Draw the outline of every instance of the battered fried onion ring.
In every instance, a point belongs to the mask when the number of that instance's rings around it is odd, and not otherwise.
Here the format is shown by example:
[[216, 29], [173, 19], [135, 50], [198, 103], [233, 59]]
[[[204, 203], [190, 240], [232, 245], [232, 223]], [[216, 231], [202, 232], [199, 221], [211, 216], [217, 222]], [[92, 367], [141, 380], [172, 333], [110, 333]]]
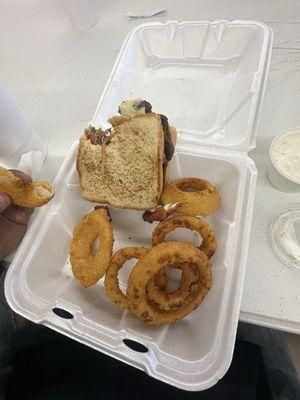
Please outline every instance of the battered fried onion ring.
[[[98, 208], [85, 216], [75, 228], [71, 245], [70, 254], [70, 260], [72, 267], [73, 273], [83, 287], [88, 287], [94, 285], [105, 273], [109, 267], [112, 254], [113, 240], [114, 242], [112, 225], [111, 225], [107, 210], [103, 208]], [[100, 243], [95, 255], [93, 253], [93, 246], [97, 238], [100, 238]]]
[[149, 249], [141, 247], [129, 247], [121, 249], [115, 253], [111, 260], [111, 262], [105, 276], [105, 287], [107, 296], [119, 307], [125, 309], [129, 309], [129, 303], [127, 298], [121, 291], [119, 287], [118, 276], [118, 272], [126, 261], [135, 258], [139, 259], [148, 253]]
[[49, 183], [44, 181], [40, 182], [24, 183], [20, 177], [16, 176], [10, 171], [4, 168], [0, 167], [0, 192], [4, 193], [10, 196], [13, 204], [30, 208], [40, 207], [49, 202], [49, 201], [54, 195], [54, 190]]
[[212, 213], [220, 206], [221, 202], [219, 194], [216, 188], [207, 181], [202, 179], [194, 178], [185, 178], [176, 180], [164, 188], [161, 197], [161, 201], [163, 205], [170, 203], [174, 203], [178, 202], [183, 203], [176, 211], [182, 214], [197, 215], [205, 216]]
[[[193, 299], [197, 294], [199, 282], [197, 268], [191, 266], [187, 263], [181, 265], [180, 269], [182, 269], [182, 276], [180, 286], [180, 288], [174, 292], [168, 293], [165, 292], [165, 286], [163, 287], [156, 285], [156, 281], [152, 279], [149, 282], [146, 289], [147, 293], [147, 300], [153, 305], [159, 309], [166, 311], [170, 311], [181, 307]], [[156, 276], [160, 276], [160, 272]], [[165, 273], [162, 269], [160, 271]]]
[[[184, 271], [184, 273], [180, 289], [173, 293], [165, 293], [166, 277], [165, 270], [163, 269], [151, 279], [147, 288], [147, 294], [150, 302], [161, 309], [170, 310], [181, 306], [196, 295], [195, 286], [195, 281], [197, 278], [197, 274], [196, 270], [190, 271], [188, 264], [182, 266]], [[148, 253], [149, 249], [141, 247], [129, 247], [121, 249], [115, 253], [111, 260], [110, 265], [105, 275], [105, 288], [107, 296], [118, 306], [123, 309], [129, 309], [129, 303], [127, 298], [120, 289], [118, 278], [118, 272], [122, 267], [126, 261], [135, 258], [139, 259]], [[151, 298], [149, 291], [153, 293]]]
[[217, 242], [215, 233], [209, 224], [201, 219], [193, 216], [187, 215], [177, 215], [164, 220], [159, 223], [154, 230], [152, 236], [152, 245], [153, 247], [165, 240], [165, 236], [177, 228], [185, 228], [196, 231], [202, 236], [203, 240], [199, 248], [201, 250], [206, 254], [209, 259], [216, 252]]
[[[211, 270], [211, 265], [206, 255], [195, 246], [189, 243], [181, 242], [165, 242], [156, 246], [143, 257], [139, 261], [135, 266], [132, 271], [129, 278], [126, 296], [128, 298], [130, 310], [137, 316], [149, 324], [157, 326], [172, 323], [183, 318], [195, 309], [201, 303], [211, 286], [212, 277]], [[169, 311], [160, 310], [148, 301], [147, 296], [147, 286], [152, 278], [163, 268], [167, 266], [171, 267], [180, 268], [187, 264], [198, 271], [197, 293], [191, 301], [179, 308]]]
[[[141, 247], [128, 247], [119, 250], [112, 258], [110, 265], [105, 275], [105, 287], [107, 296], [119, 307], [125, 309], [129, 309], [129, 304], [126, 295], [123, 294], [119, 287], [118, 272], [122, 267], [126, 261], [135, 258], [139, 259], [148, 253], [149, 249]], [[162, 290], [165, 288], [166, 280], [166, 276], [165, 271], [161, 271], [162, 273], [156, 275], [151, 282], [152, 282], [154, 286]]]

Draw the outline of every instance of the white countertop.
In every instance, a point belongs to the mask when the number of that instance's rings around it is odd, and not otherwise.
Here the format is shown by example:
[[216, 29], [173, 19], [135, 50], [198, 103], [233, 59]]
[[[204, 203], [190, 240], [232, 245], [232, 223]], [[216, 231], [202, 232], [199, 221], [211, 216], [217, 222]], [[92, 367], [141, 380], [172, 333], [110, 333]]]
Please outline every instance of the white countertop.
[[[268, 231], [269, 225], [273, 218], [284, 210], [300, 206], [300, 196], [293, 194], [280, 193], [269, 184], [266, 177], [269, 144], [273, 137], [283, 131], [300, 124], [300, 2], [296, 0], [262, 0], [258, 1], [234, 0], [219, 1], [215, 0], [166, 1], [138, 2], [131, 0], [98, 0], [99, 10], [99, 22], [89, 30], [73, 31], [59, 1], [53, 0], [0, 0], [0, 83], [7, 87], [29, 116], [35, 129], [48, 146], [49, 154], [45, 164], [45, 178], [52, 180], [71, 145], [92, 117], [103, 88], [125, 36], [134, 26], [150, 20], [184, 20], [247, 19], [264, 21], [274, 30], [274, 46], [264, 102], [257, 134], [257, 148], [250, 154], [256, 162], [259, 174], [251, 240], [245, 285], [240, 318], [244, 320], [293, 332], [300, 333], [300, 272], [290, 269], [280, 262], [270, 249]], [[124, 15], [128, 11], [139, 11], [159, 8], [163, 6], [168, 7], [167, 15], [141, 20], [130, 20]]]

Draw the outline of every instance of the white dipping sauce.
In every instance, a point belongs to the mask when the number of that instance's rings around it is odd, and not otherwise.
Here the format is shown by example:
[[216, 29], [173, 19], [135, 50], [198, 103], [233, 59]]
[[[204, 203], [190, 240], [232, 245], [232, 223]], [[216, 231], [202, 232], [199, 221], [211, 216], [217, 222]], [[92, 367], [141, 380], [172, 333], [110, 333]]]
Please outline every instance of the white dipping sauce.
[[300, 269], [300, 209], [288, 211], [280, 216], [274, 221], [271, 232], [272, 243], [276, 252], [283, 261], [288, 264], [292, 266], [296, 267]]
[[290, 179], [297, 183], [300, 183], [300, 130], [289, 132], [279, 137], [274, 143], [272, 147], [271, 154], [272, 159], [274, 163], [282, 173], [283, 173]]

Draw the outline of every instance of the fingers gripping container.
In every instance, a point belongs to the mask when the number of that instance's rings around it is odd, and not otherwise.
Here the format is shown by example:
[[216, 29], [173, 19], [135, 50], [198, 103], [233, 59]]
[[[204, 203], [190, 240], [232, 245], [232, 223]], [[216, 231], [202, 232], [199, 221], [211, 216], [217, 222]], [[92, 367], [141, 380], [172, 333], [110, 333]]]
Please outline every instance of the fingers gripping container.
[[[192, 314], [175, 324], [157, 328], [148, 326], [129, 312], [117, 308], [105, 295], [103, 280], [88, 289], [82, 288], [72, 275], [68, 258], [73, 229], [81, 218], [94, 206], [81, 198], [75, 163], [78, 142], [74, 143], [55, 180], [56, 196], [48, 205], [40, 209], [13, 261], [6, 278], [5, 289], [8, 302], [16, 312], [33, 321], [47, 326], [95, 349], [145, 371], [152, 377], [189, 391], [200, 391], [210, 387], [223, 377], [229, 367], [232, 358], [244, 279], [256, 181], [256, 166], [246, 153], [255, 147], [255, 133], [267, 75], [272, 43], [272, 31], [262, 23], [245, 21], [187, 22], [178, 23], [172, 21], [164, 24], [153, 22], [139, 26], [127, 36], [101, 97], [93, 119], [94, 125], [105, 127], [109, 116], [116, 114], [119, 103], [125, 99], [139, 97], [151, 102], [154, 110], [167, 115], [171, 124], [178, 129], [178, 140], [171, 168], [171, 180], [181, 177], [200, 177], [208, 180], [218, 187], [222, 200], [222, 206], [207, 219], [216, 231], [219, 247], [212, 260], [213, 270], [213, 285], [202, 304]], [[143, 221], [141, 212], [111, 209], [115, 239], [114, 252], [125, 246], [150, 246], [154, 226]], [[180, 230], [169, 235], [168, 239], [199, 242], [199, 238], [188, 231]], [[121, 287], [125, 287], [129, 269], [125, 267], [120, 272]], [[142, 352], [130, 345], [135, 342], [143, 344]]]

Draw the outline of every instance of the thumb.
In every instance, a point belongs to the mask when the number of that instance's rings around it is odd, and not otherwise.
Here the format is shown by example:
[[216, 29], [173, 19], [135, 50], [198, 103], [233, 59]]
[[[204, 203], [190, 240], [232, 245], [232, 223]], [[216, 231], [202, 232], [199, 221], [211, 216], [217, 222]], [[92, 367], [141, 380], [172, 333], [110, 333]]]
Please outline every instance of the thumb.
[[5, 194], [0, 192], [0, 214], [11, 204], [11, 200], [9, 196]]

